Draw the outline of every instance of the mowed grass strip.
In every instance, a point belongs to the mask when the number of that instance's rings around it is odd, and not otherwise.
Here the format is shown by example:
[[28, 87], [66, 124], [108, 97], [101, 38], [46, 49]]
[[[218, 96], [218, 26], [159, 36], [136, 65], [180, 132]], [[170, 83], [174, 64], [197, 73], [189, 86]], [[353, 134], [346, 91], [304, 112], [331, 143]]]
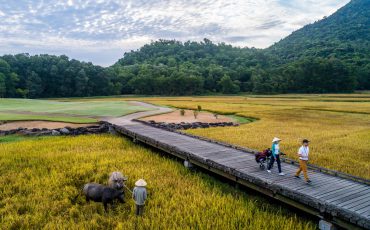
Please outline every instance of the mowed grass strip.
[[17, 112], [43, 113], [60, 114], [72, 115], [87, 116], [99, 116], [103, 117], [108, 116], [121, 116], [135, 112], [140, 111], [146, 111], [151, 109], [140, 106], [133, 105], [128, 102], [122, 101], [73, 101], [66, 102], [47, 100], [18, 99], [17, 99], [0, 99], [0, 112], [10, 112], [8, 111]]
[[[271, 146], [271, 141], [275, 135], [282, 139], [281, 150], [291, 158], [298, 159], [296, 154], [303, 138], [311, 139], [310, 163], [362, 177], [370, 180], [370, 102], [363, 102], [360, 97], [358, 102], [331, 102], [313, 101], [321, 98], [317, 96], [308, 96], [284, 95], [283, 99], [279, 96], [257, 97], [226, 96], [220, 97], [177, 97], [155, 98], [138, 98], [134, 100], [142, 100], [162, 105], [192, 109], [196, 109], [199, 104], [205, 110], [223, 114], [228, 113], [248, 117], [259, 118], [255, 121], [238, 127], [228, 127], [190, 130], [185, 132], [259, 150], [265, 149]], [[340, 98], [347, 96], [355, 97], [357, 95], [336, 95]]]
[[[14, 142], [0, 145], [0, 225], [2, 229], [288, 229], [315, 229], [315, 223], [284, 208], [271, 204], [267, 199], [251, 194], [245, 193], [219, 181], [203, 173], [191, 171], [183, 167], [181, 163], [161, 156], [120, 137], [105, 135], [91, 135], [74, 137], [53, 137], [45, 139]], [[145, 178], [148, 183], [148, 200], [143, 218], [134, 217], [134, 204], [128, 192], [125, 205], [120, 204], [108, 213], [104, 213], [102, 204], [92, 202], [87, 204], [82, 196], [73, 202], [74, 198], [79, 192], [84, 183], [93, 182], [106, 184], [110, 172], [121, 171], [129, 178], [127, 184], [131, 189], [138, 178]]]

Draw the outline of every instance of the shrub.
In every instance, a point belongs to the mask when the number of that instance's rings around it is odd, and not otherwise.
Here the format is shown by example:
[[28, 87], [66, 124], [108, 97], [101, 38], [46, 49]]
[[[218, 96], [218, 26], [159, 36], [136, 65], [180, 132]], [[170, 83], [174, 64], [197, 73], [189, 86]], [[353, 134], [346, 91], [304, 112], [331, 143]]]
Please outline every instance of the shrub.
[[185, 110], [183, 109], [180, 110], [180, 115], [183, 116], [185, 115]]

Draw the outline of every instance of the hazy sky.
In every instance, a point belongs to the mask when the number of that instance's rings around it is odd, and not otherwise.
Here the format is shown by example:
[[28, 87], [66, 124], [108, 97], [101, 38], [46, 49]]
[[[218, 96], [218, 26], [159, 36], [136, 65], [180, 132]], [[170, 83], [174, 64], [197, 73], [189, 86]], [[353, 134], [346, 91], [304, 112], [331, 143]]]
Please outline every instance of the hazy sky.
[[161, 38], [183, 40], [201, 40], [206, 37], [215, 42], [225, 42], [236, 46], [266, 48], [304, 25], [315, 21], [331, 14], [344, 5], [350, 0], [165, 0], [68, 0], [62, 1], [40, 0], [0, 0], [0, 54], [12, 54], [26, 52], [32, 54], [46, 53], [51, 54], [65, 54], [69, 57], [105, 66], [111, 65], [121, 57], [125, 51], [135, 50], [144, 44]]

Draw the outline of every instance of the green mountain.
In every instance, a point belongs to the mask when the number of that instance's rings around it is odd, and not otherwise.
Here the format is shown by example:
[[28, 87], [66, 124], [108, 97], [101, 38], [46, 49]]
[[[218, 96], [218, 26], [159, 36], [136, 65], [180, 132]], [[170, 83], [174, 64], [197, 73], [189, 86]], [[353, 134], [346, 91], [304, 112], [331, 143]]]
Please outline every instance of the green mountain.
[[357, 62], [361, 59], [370, 57], [370, 0], [353, 0], [332, 15], [314, 23], [307, 25], [293, 33], [267, 49], [266, 51], [279, 57], [284, 62], [293, 61], [305, 57], [322, 57], [326, 58], [335, 57], [352, 62]]
[[355, 75], [357, 79], [357, 89], [370, 89], [370, 0], [353, 0], [332, 15], [314, 23], [305, 26], [265, 50], [267, 54], [275, 56], [275, 65], [279, 65], [295, 61], [306, 58], [335, 58], [344, 62], [351, 70], [351, 74]]

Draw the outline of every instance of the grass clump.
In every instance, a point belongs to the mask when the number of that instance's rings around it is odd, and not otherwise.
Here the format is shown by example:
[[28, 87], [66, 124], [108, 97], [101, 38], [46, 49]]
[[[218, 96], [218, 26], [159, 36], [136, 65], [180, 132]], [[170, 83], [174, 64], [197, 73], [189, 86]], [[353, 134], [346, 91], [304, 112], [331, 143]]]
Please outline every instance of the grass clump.
[[195, 119], [197, 119], [198, 115], [199, 115], [199, 111], [197, 110], [193, 110], [193, 114]]
[[185, 115], [185, 110], [184, 109], [180, 109], [180, 115], [183, 116]]

